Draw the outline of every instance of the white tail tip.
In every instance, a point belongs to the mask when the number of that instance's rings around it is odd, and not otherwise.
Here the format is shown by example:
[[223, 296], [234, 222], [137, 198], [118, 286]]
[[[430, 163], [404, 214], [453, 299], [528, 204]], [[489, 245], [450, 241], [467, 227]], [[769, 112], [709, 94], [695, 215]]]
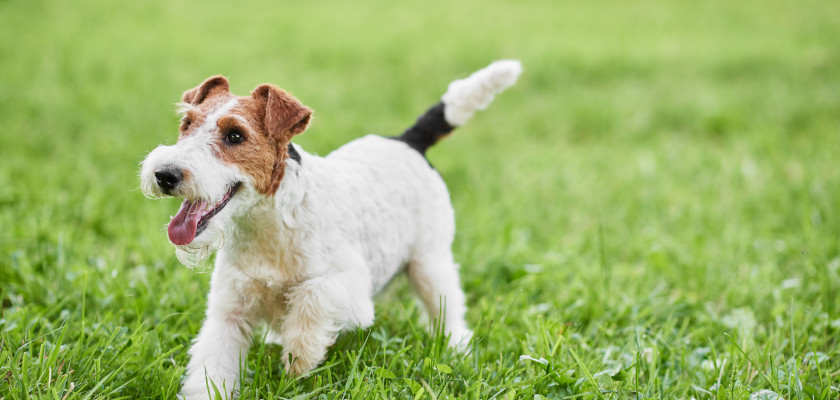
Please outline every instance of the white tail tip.
[[522, 72], [522, 64], [516, 60], [499, 60], [465, 78], [451, 82], [447, 91], [442, 97], [445, 118], [449, 124], [456, 127], [464, 124], [476, 111], [485, 109], [492, 101], [495, 95], [513, 85]]

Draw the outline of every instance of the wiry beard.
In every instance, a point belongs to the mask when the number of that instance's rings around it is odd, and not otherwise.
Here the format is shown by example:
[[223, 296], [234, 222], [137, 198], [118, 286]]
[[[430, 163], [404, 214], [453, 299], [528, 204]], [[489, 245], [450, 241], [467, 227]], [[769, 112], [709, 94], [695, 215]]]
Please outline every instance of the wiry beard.
[[202, 231], [198, 233], [189, 244], [175, 246], [176, 256], [181, 263], [190, 268], [208, 268], [212, 265], [209, 261], [213, 253], [223, 249], [227, 242], [240, 235], [238, 219], [253, 206], [257, 199], [247, 187], [234, 193], [235, 197], [220, 213], [212, 217]]
[[208, 261], [213, 253], [224, 247], [225, 239], [227, 235], [224, 229], [212, 220], [201, 234], [188, 244], [175, 246], [175, 250], [176, 256], [181, 263], [189, 268], [210, 268]]

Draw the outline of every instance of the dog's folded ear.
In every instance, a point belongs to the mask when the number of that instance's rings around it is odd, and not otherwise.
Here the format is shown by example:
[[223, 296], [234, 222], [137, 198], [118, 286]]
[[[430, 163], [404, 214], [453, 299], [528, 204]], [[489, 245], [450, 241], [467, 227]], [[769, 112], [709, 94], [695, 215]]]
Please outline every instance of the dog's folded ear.
[[313, 111], [299, 102], [295, 97], [281, 89], [271, 84], [263, 84], [255, 88], [252, 92], [252, 98], [265, 104], [265, 119], [264, 121], [266, 133], [272, 136], [288, 140], [293, 136], [301, 133], [307, 129]]
[[229, 81], [224, 76], [218, 75], [206, 79], [203, 83], [196, 87], [187, 91], [183, 94], [182, 101], [189, 104], [198, 105], [202, 103], [206, 99], [217, 93], [230, 93], [230, 88]]

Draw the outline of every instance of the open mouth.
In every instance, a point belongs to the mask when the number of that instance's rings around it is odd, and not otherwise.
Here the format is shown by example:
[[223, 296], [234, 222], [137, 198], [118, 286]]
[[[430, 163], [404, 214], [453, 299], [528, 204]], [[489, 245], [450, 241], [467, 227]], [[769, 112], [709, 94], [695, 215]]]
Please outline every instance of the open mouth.
[[237, 182], [231, 186], [220, 201], [212, 206], [205, 200], [195, 200], [185, 199], [178, 212], [172, 219], [167, 228], [170, 241], [176, 245], [185, 245], [191, 243], [195, 237], [205, 230], [211, 218], [221, 211], [235, 194], [241, 186], [241, 182]]

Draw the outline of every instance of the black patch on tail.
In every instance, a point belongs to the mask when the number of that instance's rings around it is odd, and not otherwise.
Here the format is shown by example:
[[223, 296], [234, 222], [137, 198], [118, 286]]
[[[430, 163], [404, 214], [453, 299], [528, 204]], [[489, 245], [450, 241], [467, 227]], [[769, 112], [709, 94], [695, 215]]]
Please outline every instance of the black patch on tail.
[[294, 147], [291, 142], [288, 145], [288, 150], [287, 150], [289, 157], [290, 158], [295, 161], [302, 165], [301, 161], [301, 157]]
[[428, 148], [435, 144], [441, 137], [453, 131], [455, 128], [446, 121], [444, 113], [445, 104], [441, 102], [430, 108], [427, 112], [420, 116], [414, 125], [406, 130], [401, 136], [392, 138], [403, 142], [424, 156]]

